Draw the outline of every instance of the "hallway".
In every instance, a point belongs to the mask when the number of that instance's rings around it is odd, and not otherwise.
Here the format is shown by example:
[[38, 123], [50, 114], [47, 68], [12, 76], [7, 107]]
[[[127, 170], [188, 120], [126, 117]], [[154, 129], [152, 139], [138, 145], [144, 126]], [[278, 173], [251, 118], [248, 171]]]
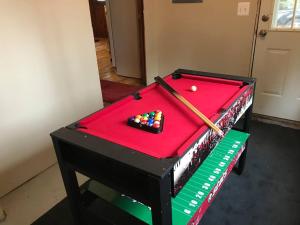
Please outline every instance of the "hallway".
[[140, 79], [126, 77], [118, 75], [116, 71], [116, 68], [112, 65], [110, 53], [108, 39], [104, 38], [102, 38], [98, 40], [100, 41], [95, 42], [96, 53], [97, 57], [98, 69], [99, 69], [100, 77], [101, 80], [105, 80], [127, 84], [131, 85], [140, 86], [142, 83]]

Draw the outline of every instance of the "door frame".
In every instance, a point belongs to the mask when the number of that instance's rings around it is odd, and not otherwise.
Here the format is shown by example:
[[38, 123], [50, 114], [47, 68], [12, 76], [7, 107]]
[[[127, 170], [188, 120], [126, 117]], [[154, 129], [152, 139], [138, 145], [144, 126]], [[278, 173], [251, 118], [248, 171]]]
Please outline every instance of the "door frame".
[[257, 0], [257, 7], [255, 21], [254, 29], [253, 34], [253, 38], [252, 47], [251, 56], [249, 72], [249, 77], [253, 77], [253, 71], [255, 60], [256, 45], [258, 36], [258, 31], [260, 18], [261, 6], [262, 0]]
[[139, 41], [140, 59], [140, 60], [141, 80], [143, 85], [146, 85], [146, 61], [145, 42], [145, 34], [144, 15], [144, 0], [136, 0], [137, 6], [138, 23]]

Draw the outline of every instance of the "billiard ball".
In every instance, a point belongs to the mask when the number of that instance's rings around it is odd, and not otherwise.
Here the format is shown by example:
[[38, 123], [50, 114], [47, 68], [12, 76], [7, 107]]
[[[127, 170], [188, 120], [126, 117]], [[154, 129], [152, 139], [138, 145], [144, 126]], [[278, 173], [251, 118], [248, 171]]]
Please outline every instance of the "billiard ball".
[[159, 128], [160, 127], [160, 123], [157, 121], [155, 121], [153, 125], [154, 128]]
[[144, 122], [142, 123], [147, 123], [148, 119], [147, 117], [142, 117], [140, 121], [141, 123]]
[[136, 117], [135, 118], [140, 120], [142, 117], [141, 115], [136, 115]]
[[154, 120], [156, 121], [160, 121], [161, 120], [161, 116], [155, 116]]
[[193, 87], [192, 85], [190, 89], [192, 92], [196, 92], [197, 91], [197, 87], [193, 85]]
[[142, 119], [141, 124], [146, 125], [147, 124], [147, 120], [143, 120]]

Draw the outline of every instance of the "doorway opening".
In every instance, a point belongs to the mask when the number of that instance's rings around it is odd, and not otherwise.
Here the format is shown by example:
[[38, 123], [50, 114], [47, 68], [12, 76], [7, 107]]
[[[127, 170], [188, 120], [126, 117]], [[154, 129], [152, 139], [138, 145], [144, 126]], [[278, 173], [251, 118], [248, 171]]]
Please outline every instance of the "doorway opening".
[[102, 90], [103, 99], [108, 102], [112, 102], [126, 96], [136, 91], [142, 86], [146, 84], [145, 65], [144, 34], [143, 0], [128, 0], [124, 1], [108, 0], [89, 0], [91, 18], [94, 36], [99, 74]]

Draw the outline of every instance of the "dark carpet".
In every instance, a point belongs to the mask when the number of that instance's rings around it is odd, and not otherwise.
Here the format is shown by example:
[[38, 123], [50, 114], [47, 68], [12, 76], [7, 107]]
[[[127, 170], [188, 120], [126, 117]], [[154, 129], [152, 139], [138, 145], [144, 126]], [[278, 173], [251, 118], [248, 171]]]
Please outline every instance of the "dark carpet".
[[112, 103], [121, 99], [129, 95], [134, 93], [143, 87], [139, 86], [136, 86], [109, 81], [105, 80], [101, 80], [101, 85], [103, 100], [106, 102]]
[[[226, 182], [209, 209], [204, 216], [200, 223], [204, 225], [300, 225], [300, 193], [299, 188], [300, 180], [300, 130], [296, 130], [258, 122], [252, 122], [252, 134], [249, 145], [248, 157], [246, 167], [244, 173], [240, 176], [232, 174]], [[72, 225], [72, 222], [66, 198], [58, 204], [35, 222], [32, 225]], [[85, 225], [106, 224], [102, 222], [91, 221], [87, 218]], [[99, 212], [102, 211], [94, 206], [94, 211]]]

